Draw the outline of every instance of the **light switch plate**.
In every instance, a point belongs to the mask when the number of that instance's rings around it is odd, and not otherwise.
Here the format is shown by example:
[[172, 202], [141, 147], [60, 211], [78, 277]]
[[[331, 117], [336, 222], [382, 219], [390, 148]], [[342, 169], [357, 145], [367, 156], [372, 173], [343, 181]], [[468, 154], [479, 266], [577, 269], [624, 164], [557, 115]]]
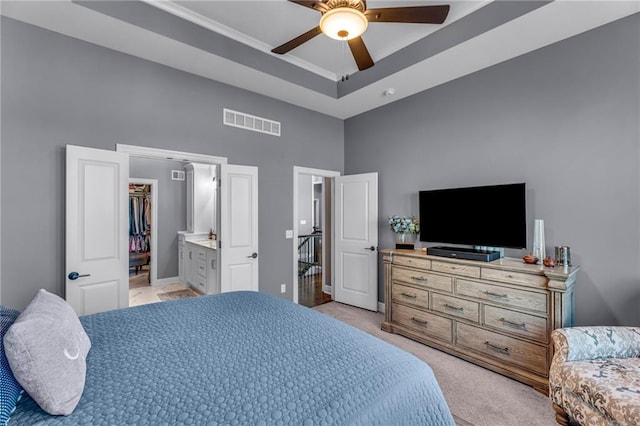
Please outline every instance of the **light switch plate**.
[[288, 239], [292, 239], [293, 237], [293, 230], [286, 230], [285, 233], [285, 238]]

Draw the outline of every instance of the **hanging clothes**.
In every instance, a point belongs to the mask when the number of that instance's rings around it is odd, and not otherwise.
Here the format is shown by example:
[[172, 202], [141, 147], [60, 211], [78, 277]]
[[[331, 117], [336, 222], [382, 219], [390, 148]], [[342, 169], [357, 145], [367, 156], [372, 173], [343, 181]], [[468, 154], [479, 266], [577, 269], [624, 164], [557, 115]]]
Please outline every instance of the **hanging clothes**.
[[151, 207], [151, 201], [148, 193], [131, 193], [129, 199], [129, 252], [135, 253], [150, 252]]

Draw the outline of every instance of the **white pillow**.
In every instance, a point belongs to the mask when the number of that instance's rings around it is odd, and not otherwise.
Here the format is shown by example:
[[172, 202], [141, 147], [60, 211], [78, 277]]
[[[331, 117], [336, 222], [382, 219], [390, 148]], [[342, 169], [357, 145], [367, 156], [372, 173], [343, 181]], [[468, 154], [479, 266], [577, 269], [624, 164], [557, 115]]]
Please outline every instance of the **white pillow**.
[[91, 347], [91, 343], [82, 326], [77, 315], [66, 301], [42, 288], [5, 334], [4, 341], [5, 352], [10, 366], [17, 381], [42, 409], [52, 415], [68, 415], [72, 413], [81, 398], [84, 388], [86, 372], [86, 357]]

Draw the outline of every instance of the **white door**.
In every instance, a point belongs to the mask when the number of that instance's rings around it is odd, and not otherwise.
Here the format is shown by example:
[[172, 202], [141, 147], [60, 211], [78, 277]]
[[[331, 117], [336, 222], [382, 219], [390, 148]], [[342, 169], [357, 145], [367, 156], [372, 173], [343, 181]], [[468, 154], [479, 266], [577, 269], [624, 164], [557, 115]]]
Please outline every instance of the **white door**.
[[80, 316], [124, 307], [128, 306], [128, 195], [129, 161], [128, 154], [83, 147], [67, 145], [66, 154], [66, 299]]
[[377, 249], [378, 241], [378, 173], [369, 173], [359, 175], [341, 176], [335, 178], [334, 242], [335, 246], [335, 280], [334, 299], [339, 302], [370, 310], [377, 311], [378, 293], [377, 273], [378, 257]]
[[221, 279], [220, 286], [221, 292], [226, 292], [244, 290], [258, 291], [258, 267], [259, 263], [258, 254], [258, 171], [257, 167], [222, 164], [220, 172], [220, 230], [219, 234], [221, 255], [220, 259]]

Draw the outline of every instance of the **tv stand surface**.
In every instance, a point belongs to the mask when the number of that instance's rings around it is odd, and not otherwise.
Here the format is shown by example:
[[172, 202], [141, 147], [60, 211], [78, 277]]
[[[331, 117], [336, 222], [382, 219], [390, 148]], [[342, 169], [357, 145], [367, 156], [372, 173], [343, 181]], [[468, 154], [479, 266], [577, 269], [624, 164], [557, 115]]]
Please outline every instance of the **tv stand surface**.
[[435, 256], [479, 261], [488, 262], [496, 260], [500, 258], [500, 252], [496, 251], [478, 250], [480, 249], [454, 247], [440, 246], [432, 247], [427, 248], [427, 254]]

